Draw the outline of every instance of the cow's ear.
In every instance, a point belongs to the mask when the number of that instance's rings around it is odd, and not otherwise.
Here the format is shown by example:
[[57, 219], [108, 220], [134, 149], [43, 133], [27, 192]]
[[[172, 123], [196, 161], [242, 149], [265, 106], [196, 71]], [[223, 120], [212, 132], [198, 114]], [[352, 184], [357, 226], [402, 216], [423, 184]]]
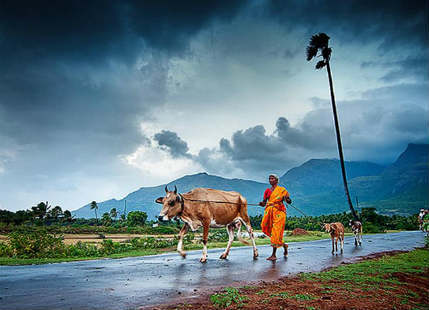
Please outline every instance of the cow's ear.
[[163, 204], [163, 198], [165, 197], [160, 197], [156, 199], [155, 202], [161, 204]]

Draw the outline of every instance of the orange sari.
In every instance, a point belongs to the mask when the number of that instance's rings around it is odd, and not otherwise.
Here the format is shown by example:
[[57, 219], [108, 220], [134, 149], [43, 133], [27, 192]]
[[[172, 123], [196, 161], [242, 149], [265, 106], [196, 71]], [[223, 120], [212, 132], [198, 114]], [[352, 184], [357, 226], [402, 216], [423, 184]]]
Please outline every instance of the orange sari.
[[271, 245], [276, 248], [281, 247], [284, 245], [283, 238], [284, 231], [286, 218], [286, 210], [283, 201], [286, 197], [289, 197], [289, 194], [285, 188], [278, 185], [271, 194], [267, 203], [262, 221], [261, 226], [263, 233], [270, 237], [271, 237]]

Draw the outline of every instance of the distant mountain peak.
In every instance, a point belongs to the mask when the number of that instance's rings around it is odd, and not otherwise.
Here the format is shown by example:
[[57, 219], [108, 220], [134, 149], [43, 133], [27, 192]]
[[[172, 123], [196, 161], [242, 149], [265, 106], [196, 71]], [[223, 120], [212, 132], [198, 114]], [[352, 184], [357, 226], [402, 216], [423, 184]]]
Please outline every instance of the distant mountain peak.
[[406, 148], [404, 152], [400, 154], [396, 161], [394, 162], [393, 166], [396, 167], [407, 165], [424, 162], [429, 163], [429, 144], [423, 144], [409, 143]]

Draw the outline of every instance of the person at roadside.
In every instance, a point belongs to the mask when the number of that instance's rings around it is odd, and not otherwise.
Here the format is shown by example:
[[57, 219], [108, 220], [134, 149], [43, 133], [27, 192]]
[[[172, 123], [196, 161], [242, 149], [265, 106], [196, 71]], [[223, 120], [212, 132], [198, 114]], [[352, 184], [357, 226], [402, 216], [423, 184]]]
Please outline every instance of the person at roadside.
[[292, 203], [288, 192], [285, 188], [278, 185], [279, 177], [275, 174], [269, 174], [269, 182], [272, 188], [267, 188], [264, 193], [263, 200], [259, 204], [260, 206], [265, 207], [265, 210], [261, 225], [263, 233], [270, 237], [272, 249], [272, 255], [266, 259], [274, 262], [277, 259], [276, 254], [277, 248], [283, 247], [284, 251], [284, 256], [287, 257], [288, 253], [288, 245], [283, 240], [286, 217], [286, 209], [283, 202], [290, 204]]

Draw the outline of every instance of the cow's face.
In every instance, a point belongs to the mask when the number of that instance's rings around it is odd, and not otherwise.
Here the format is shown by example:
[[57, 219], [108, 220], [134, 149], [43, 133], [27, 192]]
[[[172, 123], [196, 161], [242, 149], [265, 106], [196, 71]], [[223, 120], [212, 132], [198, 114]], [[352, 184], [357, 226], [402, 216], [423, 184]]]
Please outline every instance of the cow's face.
[[167, 221], [179, 215], [182, 211], [182, 200], [181, 195], [177, 193], [177, 189], [176, 186], [174, 191], [168, 191], [167, 185], [165, 188], [166, 193], [166, 197], [160, 197], [154, 201], [163, 205], [163, 206], [158, 218], [161, 221]]
[[331, 225], [326, 223], [324, 223], [324, 228], [326, 232], [330, 233], [332, 229]]

